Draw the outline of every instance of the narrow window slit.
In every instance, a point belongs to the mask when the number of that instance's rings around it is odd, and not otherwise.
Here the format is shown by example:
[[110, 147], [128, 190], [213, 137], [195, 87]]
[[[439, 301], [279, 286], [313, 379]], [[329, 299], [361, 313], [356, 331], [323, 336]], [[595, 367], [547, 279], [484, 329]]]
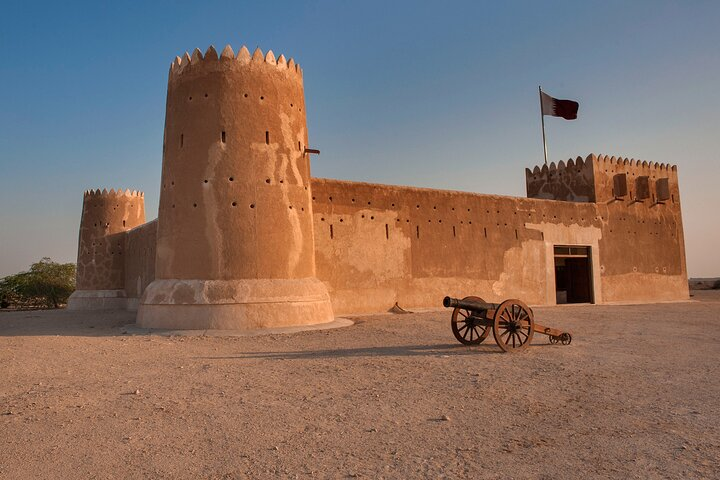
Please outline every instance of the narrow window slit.
[[454, 226], [452, 227], [453, 231], [453, 237], [456, 237], [456, 227]]
[[385, 224], [385, 227], [386, 239], [389, 239], [389, 225], [387, 224]]
[[419, 227], [420, 226], [416, 226], [416, 236], [418, 240], [420, 238]]
[[184, 144], [184, 134], [181, 134], [180, 137], [180, 147], [182, 148]]
[[266, 131], [265, 134], [265, 138], [266, 144], [269, 144], [270, 142], [269, 135], [269, 131]]
[[487, 238], [487, 229], [488, 228], [484, 227], [484, 237]]
[[227, 132], [223, 131], [221, 133], [221, 141], [222, 143], [226, 143], [226, 133]]
[[331, 223], [330, 225], [330, 238], [333, 239], [334, 237], [333, 225]]

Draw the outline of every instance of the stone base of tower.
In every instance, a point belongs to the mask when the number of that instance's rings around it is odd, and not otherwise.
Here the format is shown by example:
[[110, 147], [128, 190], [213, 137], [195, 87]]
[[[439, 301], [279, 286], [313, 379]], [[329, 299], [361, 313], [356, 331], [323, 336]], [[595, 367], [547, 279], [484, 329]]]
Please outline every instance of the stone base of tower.
[[126, 307], [127, 298], [124, 290], [76, 290], [70, 295], [67, 305], [67, 310], [124, 310]]
[[329, 296], [325, 285], [316, 278], [301, 279], [221, 280], [191, 280], [161, 279], [153, 281], [144, 291], [138, 310], [137, 325], [142, 328], [189, 330], [214, 329], [223, 330], [248, 330], [320, 324], [335, 321]]

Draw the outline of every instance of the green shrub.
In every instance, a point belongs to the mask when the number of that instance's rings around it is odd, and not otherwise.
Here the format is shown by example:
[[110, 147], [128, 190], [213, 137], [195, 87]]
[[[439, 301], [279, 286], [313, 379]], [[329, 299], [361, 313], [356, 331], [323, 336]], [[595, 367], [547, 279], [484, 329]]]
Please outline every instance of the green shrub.
[[61, 264], [54, 262], [49, 258], [45, 257], [38, 262], [31, 265], [29, 271], [17, 273], [0, 279], [0, 308], [16, 307], [23, 308], [57, 308], [66, 303], [69, 296], [75, 289], [75, 276], [76, 268], [74, 263]]

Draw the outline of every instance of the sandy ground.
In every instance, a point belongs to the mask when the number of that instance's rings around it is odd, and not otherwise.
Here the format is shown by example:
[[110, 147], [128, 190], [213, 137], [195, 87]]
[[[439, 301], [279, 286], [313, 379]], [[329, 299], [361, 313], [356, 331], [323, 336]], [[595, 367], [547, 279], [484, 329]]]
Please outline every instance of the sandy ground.
[[449, 327], [449, 311], [356, 317], [354, 326], [332, 330], [247, 337], [170, 337], [123, 334], [133, 315], [124, 313], [81, 315], [65, 311], [0, 313], [0, 478], [548, 478], [718, 478], [720, 469], [720, 291], [694, 292], [696, 302], [637, 306], [571, 306], [535, 309], [538, 321], [574, 332], [572, 346], [552, 346], [540, 335], [526, 352], [516, 355], [502, 354], [491, 338], [479, 347], [464, 347], [455, 341]]

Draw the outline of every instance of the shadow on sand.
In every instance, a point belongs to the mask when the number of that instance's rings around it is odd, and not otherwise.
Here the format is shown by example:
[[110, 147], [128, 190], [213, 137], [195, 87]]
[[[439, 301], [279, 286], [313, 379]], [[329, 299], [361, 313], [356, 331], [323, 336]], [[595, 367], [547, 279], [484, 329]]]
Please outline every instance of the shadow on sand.
[[317, 350], [280, 352], [250, 352], [232, 356], [207, 356], [195, 358], [207, 360], [230, 360], [261, 359], [284, 360], [296, 360], [353, 357], [438, 357], [443, 358], [461, 356], [471, 356], [481, 354], [499, 354], [503, 353], [492, 340], [486, 344], [469, 347], [457, 343], [433, 345], [406, 345], [351, 348], [344, 348]]
[[125, 326], [135, 322], [135, 313], [125, 311], [99, 312], [85, 312], [69, 311], [65, 309], [56, 310], [1, 311], [0, 312], [0, 336], [6, 337], [19, 336], [82, 336], [93, 337], [120, 336], [125, 334]]

